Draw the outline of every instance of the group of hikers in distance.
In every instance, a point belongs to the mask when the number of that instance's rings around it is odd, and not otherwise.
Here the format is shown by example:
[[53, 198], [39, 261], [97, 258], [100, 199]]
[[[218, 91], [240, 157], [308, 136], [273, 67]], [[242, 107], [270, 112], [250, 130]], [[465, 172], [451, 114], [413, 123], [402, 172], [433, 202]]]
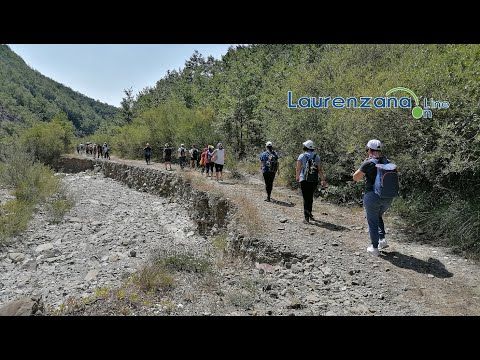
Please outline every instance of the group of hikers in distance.
[[76, 150], [77, 150], [77, 154], [84, 154], [91, 155], [95, 158], [99, 158], [110, 159], [110, 154], [109, 156], [110, 149], [106, 142], [102, 145], [94, 143], [87, 142], [86, 144], [81, 143], [77, 145]]
[[[213, 169], [215, 168], [216, 181], [223, 181], [223, 169], [225, 162], [225, 150], [222, 143], [219, 142], [215, 149], [213, 145], [206, 145], [203, 150], [197, 148], [196, 144], [193, 144], [188, 151], [183, 142], [177, 150], [178, 162], [182, 171], [187, 165], [192, 169], [200, 169], [202, 174], [206, 173], [206, 177], [213, 178]], [[165, 167], [166, 170], [172, 170], [172, 162], [173, 148], [167, 143], [162, 150]], [[151, 164], [152, 148], [148, 142], [143, 150], [144, 150], [144, 155], [147, 165]]]
[[[367, 142], [366, 149], [367, 157], [353, 175], [353, 180], [357, 182], [364, 180], [365, 184], [363, 199], [363, 204], [368, 225], [371, 244], [367, 248], [367, 252], [375, 256], [379, 256], [379, 251], [389, 246], [385, 237], [385, 230], [383, 215], [390, 207], [394, 198], [398, 196], [399, 189], [398, 172], [397, 166], [389, 161], [382, 153], [382, 143], [375, 138]], [[315, 151], [313, 140], [308, 140], [303, 143], [302, 153], [296, 159], [295, 174], [296, 180], [299, 184], [303, 196], [304, 218], [303, 223], [308, 224], [312, 221], [317, 221], [313, 214], [313, 198], [319, 184], [324, 189], [328, 187], [325, 172], [321, 164], [321, 158]], [[218, 143], [216, 149], [210, 144], [200, 151], [194, 143], [188, 151], [183, 143], [177, 150], [179, 166], [182, 170], [188, 165], [193, 169], [201, 169], [202, 174], [206, 173], [206, 177], [213, 177], [213, 168], [215, 168], [217, 182], [223, 179], [222, 173], [225, 160], [225, 150], [222, 143]], [[261, 153], [259, 158], [267, 195], [265, 201], [270, 202], [275, 176], [280, 172], [279, 157], [273, 147], [273, 143], [269, 140], [265, 145], [265, 150]], [[173, 149], [166, 143], [162, 151], [166, 170], [173, 170], [171, 165]], [[148, 165], [151, 161], [152, 149], [148, 142], [144, 149], [145, 160]]]
[[[367, 248], [368, 253], [375, 256], [379, 256], [379, 251], [389, 246], [385, 237], [385, 227], [383, 219], [383, 215], [390, 207], [394, 198], [398, 196], [399, 190], [398, 171], [397, 166], [389, 161], [382, 153], [382, 143], [375, 138], [367, 142], [366, 149], [367, 157], [353, 175], [353, 180], [357, 182], [364, 179], [365, 185], [363, 199], [363, 204], [368, 225], [371, 244]], [[312, 221], [316, 221], [312, 210], [314, 193], [319, 184], [324, 188], [328, 187], [324, 170], [321, 164], [321, 158], [315, 151], [313, 140], [308, 140], [303, 143], [303, 151], [298, 157], [296, 163], [296, 180], [300, 185], [303, 198], [304, 212], [304, 223], [308, 224]], [[260, 156], [261, 170], [263, 174], [267, 196], [265, 201], [270, 202], [274, 179], [279, 170], [279, 157], [273, 149], [273, 143], [269, 141], [266, 144], [266, 149]]]

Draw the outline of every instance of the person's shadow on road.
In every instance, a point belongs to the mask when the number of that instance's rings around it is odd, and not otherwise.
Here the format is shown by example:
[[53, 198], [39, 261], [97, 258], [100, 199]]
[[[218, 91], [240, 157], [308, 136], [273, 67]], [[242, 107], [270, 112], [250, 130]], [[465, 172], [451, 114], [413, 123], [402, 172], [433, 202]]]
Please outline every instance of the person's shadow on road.
[[383, 256], [381, 258], [390, 262], [391, 264], [401, 268], [410, 269], [415, 271], [419, 273], [430, 274], [438, 278], [448, 278], [454, 275], [446, 269], [444, 264], [439, 260], [434, 258], [430, 258], [426, 261], [418, 259], [412, 256], [402, 254], [396, 251], [391, 252], [383, 252]]
[[346, 227], [323, 221], [316, 219], [310, 221], [310, 224], [320, 227], [324, 228], [331, 231], [350, 231], [350, 229]]

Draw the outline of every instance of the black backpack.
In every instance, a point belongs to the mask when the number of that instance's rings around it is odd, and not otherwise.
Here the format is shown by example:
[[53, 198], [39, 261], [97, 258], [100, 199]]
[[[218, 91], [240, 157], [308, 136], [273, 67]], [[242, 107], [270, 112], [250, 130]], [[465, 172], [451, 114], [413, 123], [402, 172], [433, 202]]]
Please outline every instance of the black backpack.
[[389, 162], [386, 164], [378, 164], [378, 162], [372, 161], [376, 166], [377, 173], [374, 184], [374, 191], [380, 198], [389, 199], [399, 196], [399, 178], [397, 168], [395, 164]]
[[318, 171], [318, 167], [315, 161], [317, 156], [314, 152], [313, 156], [309, 155], [309, 159], [307, 161], [305, 171], [305, 178], [304, 176], [305, 181], [309, 182], [318, 183], [318, 178], [319, 174]]
[[196, 149], [194, 149], [192, 153], [192, 156], [194, 160], [198, 160], [198, 150]]
[[182, 147], [180, 151], [180, 155], [181, 157], [185, 157], [185, 148]]
[[278, 157], [276, 153], [274, 152], [270, 154], [269, 154], [266, 161], [266, 164], [265, 164], [268, 169], [268, 172], [275, 173], [277, 172], [278, 166]]

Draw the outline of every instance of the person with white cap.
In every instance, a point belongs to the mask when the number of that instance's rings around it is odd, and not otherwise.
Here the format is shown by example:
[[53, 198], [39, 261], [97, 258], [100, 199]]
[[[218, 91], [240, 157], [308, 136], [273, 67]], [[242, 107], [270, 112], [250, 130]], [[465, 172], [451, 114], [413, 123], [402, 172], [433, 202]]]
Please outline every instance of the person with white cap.
[[300, 183], [302, 194], [304, 201], [304, 223], [308, 224], [310, 220], [315, 220], [312, 213], [313, 203], [313, 196], [320, 179], [322, 187], [327, 187], [326, 177], [323, 169], [320, 163], [320, 156], [316, 154], [314, 144], [312, 140], [308, 140], [303, 143], [303, 153], [298, 158], [296, 164], [296, 181]]
[[265, 201], [270, 202], [271, 200], [271, 193], [273, 188], [273, 184], [276, 173], [279, 173], [279, 166], [278, 157], [277, 153], [273, 149], [273, 145], [271, 141], [266, 142], [266, 150], [260, 156], [261, 170], [264, 178], [267, 195]]
[[[385, 238], [385, 228], [382, 216], [389, 208], [395, 195], [385, 197], [378, 193], [377, 189], [379, 185], [379, 180], [383, 183], [384, 179], [380, 179], [376, 176], [380, 169], [387, 168], [384, 164], [389, 164], [388, 169], [395, 170], [396, 174], [396, 165], [392, 164], [386, 157], [382, 155], [382, 143], [378, 139], [373, 139], [367, 142], [366, 149], [368, 155], [367, 159], [362, 163], [360, 167], [353, 175], [353, 180], [357, 182], [365, 178], [365, 189], [363, 199], [363, 204], [365, 211], [368, 224], [371, 243], [367, 248], [367, 252], [375, 256], [379, 256], [379, 250], [389, 247]], [[398, 183], [397, 182], [397, 189], [393, 191], [398, 191]]]

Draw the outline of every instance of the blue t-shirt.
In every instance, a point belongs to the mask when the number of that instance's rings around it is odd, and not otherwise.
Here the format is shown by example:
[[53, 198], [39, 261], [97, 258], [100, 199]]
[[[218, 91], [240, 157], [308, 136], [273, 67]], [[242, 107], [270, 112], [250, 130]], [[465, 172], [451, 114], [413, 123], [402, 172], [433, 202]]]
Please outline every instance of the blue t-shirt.
[[271, 153], [268, 151], [264, 151], [260, 156], [260, 160], [262, 163], [261, 167], [262, 171], [262, 173], [270, 172], [270, 170], [267, 164], [268, 159], [270, 155], [273, 155], [277, 157], [277, 162], [278, 160], [278, 156], [275, 151], [272, 151]]
[[318, 167], [320, 164], [320, 156], [318, 155], [314, 152], [305, 152], [301, 154], [300, 155], [297, 160], [301, 162], [302, 166], [300, 171], [299, 182], [305, 181], [305, 177], [306, 165], [308, 161], [309, 160], [315, 156], [315, 163]]

